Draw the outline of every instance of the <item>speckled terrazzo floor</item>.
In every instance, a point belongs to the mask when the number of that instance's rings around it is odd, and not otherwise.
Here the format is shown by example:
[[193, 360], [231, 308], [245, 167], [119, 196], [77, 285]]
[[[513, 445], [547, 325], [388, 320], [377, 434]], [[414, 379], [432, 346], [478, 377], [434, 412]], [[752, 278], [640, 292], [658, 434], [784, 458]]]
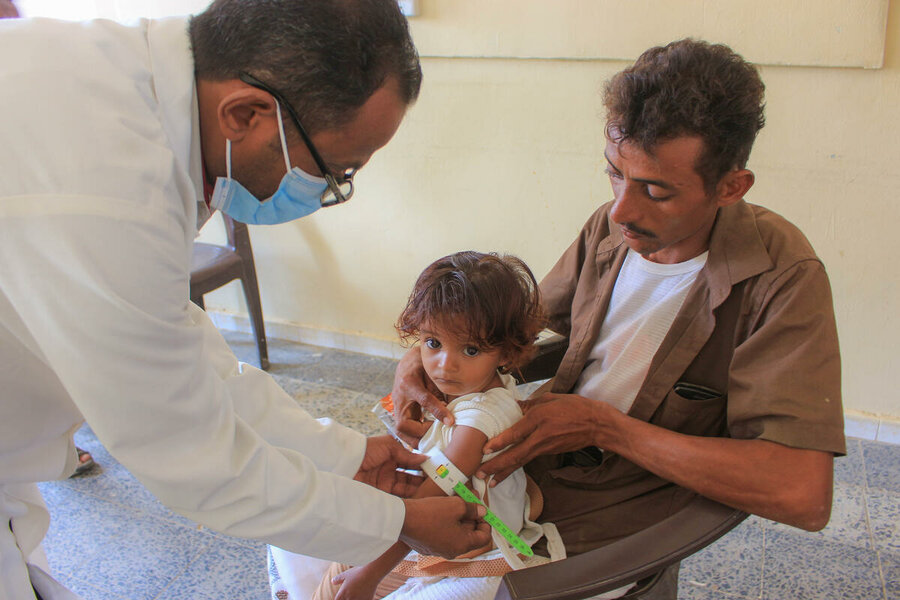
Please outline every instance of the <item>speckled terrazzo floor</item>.
[[[55, 576], [87, 600], [265, 600], [269, 598], [264, 545], [223, 536], [200, 527], [166, 509], [103, 449], [87, 426], [75, 435], [78, 445], [91, 451], [100, 466], [91, 476], [40, 484], [53, 519], [44, 545]], [[820, 533], [807, 533], [753, 517], [713, 545], [687, 560], [682, 566], [679, 597], [686, 600], [752, 599], [781, 600], [900, 600], [900, 446], [851, 438], [848, 442], [848, 456], [836, 462], [834, 509], [830, 525]], [[314, 416], [329, 416], [366, 433], [380, 432], [380, 424], [368, 411], [375, 401], [389, 391], [395, 362], [387, 359], [315, 347], [272, 339], [269, 343], [272, 376]], [[247, 334], [225, 332], [239, 358], [256, 365], [255, 347]]]

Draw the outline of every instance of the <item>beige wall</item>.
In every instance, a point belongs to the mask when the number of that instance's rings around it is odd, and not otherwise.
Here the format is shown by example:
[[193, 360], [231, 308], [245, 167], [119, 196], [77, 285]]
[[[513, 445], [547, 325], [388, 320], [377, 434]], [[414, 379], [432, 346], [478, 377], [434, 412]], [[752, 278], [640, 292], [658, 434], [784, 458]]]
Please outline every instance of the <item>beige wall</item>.
[[[603, 116], [598, 92], [605, 79], [628, 63], [612, 60], [558, 60], [425, 57], [423, 93], [394, 139], [357, 177], [358, 193], [348, 205], [322, 211], [297, 223], [252, 229], [266, 321], [299, 325], [312, 341], [391, 353], [394, 336], [392, 325], [418, 272], [435, 257], [466, 248], [510, 252], [523, 256], [540, 278], [569, 244], [593, 209], [611, 198], [602, 162]], [[896, 347], [900, 338], [897, 263], [900, 259], [897, 197], [900, 193], [900, 0], [890, 0], [884, 63], [881, 69], [762, 66], [768, 93], [768, 124], [761, 134], [750, 162], [758, 181], [746, 199], [780, 212], [804, 230], [824, 261], [831, 277], [843, 353], [845, 408], [887, 417], [900, 417], [900, 405], [893, 377], [900, 369]], [[236, 285], [208, 296], [208, 306], [240, 313], [245, 311]], [[217, 239], [218, 232], [204, 232], [206, 239]], [[516, 27], [514, 14], [503, 27]]]

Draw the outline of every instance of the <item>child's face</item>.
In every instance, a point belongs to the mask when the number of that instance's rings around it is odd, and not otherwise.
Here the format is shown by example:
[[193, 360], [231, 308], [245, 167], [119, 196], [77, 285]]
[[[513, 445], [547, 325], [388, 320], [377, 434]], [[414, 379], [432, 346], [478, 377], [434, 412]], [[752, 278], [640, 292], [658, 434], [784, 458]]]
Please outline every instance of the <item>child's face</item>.
[[448, 396], [448, 401], [456, 397], [471, 393], [479, 392], [501, 385], [497, 370], [503, 358], [500, 349], [483, 350], [477, 347], [469, 341], [430, 323], [425, 323], [420, 331], [420, 350], [424, 368], [429, 377], [444, 394]]

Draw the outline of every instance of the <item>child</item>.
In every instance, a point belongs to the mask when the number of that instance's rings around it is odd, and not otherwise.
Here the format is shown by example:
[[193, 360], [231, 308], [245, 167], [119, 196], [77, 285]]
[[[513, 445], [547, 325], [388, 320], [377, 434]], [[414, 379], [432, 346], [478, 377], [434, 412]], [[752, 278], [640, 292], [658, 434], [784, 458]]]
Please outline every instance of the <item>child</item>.
[[[534, 340], [545, 324], [537, 283], [529, 268], [517, 257], [463, 251], [435, 261], [419, 277], [396, 326], [403, 341], [418, 341], [425, 372], [441, 393], [456, 418], [454, 427], [435, 421], [417, 445], [419, 450], [426, 453], [433, 448], [439, 449], [469, 478], [482, 462], [494, 456], [481, 454], [484, 444], [523, 416], [517, 401], [514, 379], [508, 373], [528, 362]], [[400, 588], [394, 597], [493, 598], [501, 576], [512, 568], [521, 568], [525, 563], [498, 532], [492, 531], [494, 544], [450, 561], [413, 553], [400, 541], [371, 563], [353, 568], [343, 565], [331, 565], [313, 600], [381, 598]], [[483, 480], [471, 480], [475, 490], [512, 531], [517, 532], [530, 546], [545, 533], [555, 558], [563, 557], [562, 545], [552, 525], [541, 526], [530, 520], [525, 471], [519, 469], [488, 492]], [[433, 481], [427, 479], [416, 493], [417, 497], [444, 494]]]

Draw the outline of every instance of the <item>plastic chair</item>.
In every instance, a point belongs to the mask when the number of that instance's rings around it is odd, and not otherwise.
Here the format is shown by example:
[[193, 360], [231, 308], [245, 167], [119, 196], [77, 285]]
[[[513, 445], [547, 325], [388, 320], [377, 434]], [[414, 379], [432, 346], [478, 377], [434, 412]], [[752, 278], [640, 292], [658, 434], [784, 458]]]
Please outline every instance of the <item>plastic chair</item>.
[[[681, 510], [667, 518], [639, 532], [602, 547], [557, 562], [508, 573], [503, 578], [494, 600], [573, 600], [584, 599], [619, 588], [630, 583], [639, 583], [623, 599], [640, 598], [653, 590], [664, 570], [709, 545], [741, 523], [748, 515], [744, 512], [698, 495]], [[534, 359], [519, 375], [520, 382], [537, 381], [553, 376], [568, 344], [567, 339], [557, 336], [538, 343], [538, 351]]]
[[205, 309], [203, 296], [208, 293], [236, 279], [240, 279], [242, 286], [258, 351], [260, 367], [266, 371], [269, 367], [267, 345], [255, 267], [247, 224], [240, 223], [223, 214], [223, 218], [228, 244], [224, 246], [194, 242], [190, 283], [190, 298], [195, 304]]

